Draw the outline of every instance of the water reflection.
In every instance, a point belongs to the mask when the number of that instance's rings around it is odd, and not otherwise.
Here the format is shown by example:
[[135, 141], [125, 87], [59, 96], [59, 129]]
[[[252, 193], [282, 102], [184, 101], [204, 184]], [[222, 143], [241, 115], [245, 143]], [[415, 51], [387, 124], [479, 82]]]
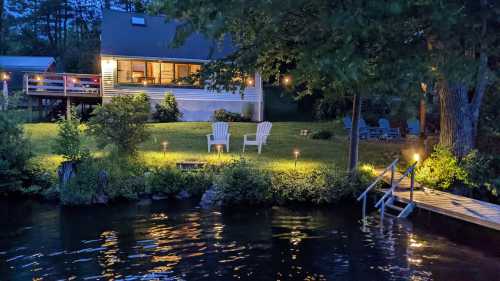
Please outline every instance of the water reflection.
[[272, 208], [246, 211], [230, 210], [219, 212], [199, 210], [195, 205], [176, 205], [166, 202], [140, 206], [132, 204], [107, 208], [61, 209], [48, 205], [31, 203], [28, 213], [17, 210], [20, 205], [9, 205], [0, 209], [16, 216], [15, 220], [0, 218], [2, 233], [0, 237], [0, 280], [243, 280], [495, 280], [500, 269], [500, 259], [489, 256], [477, 250], [454, 244], [442, 237], [432, 235], [412, 224], [387, 221], [381, 229], [378, 217], [369, 217], [364, 228], [356, 210], [347, 208], [303, 209]]

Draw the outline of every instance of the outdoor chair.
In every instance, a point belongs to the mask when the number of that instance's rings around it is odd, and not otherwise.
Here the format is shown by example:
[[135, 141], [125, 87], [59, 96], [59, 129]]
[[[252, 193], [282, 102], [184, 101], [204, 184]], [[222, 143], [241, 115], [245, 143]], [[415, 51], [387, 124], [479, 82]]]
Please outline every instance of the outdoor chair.
[[399, 128], [391, 128], [388, 120], [384, 118], [380, 118], [378, 121], [379, 127], [381, 131], [381, 133], [380, 138], [391, 139], [399, 139], [401, 135], [400, 132]]
[[214, 145], [225, 145], [226, 147], [226, 151], [229, 152], [229, 146], [230, 140], [229, 127], [228, 123], [224, 122], [216, 122], [212, 124], [212, 134], [207, 134], [208, 152], [211, 152], [211, 146]]
[[[363, 118], [360, 118], [359, 123], [359, 137], [362, 139], [376, 138], [379, 134], [379, 130], [377, 128], [368, 126]], [[349, 135], [352, 127], [352, 119], [347, 116], [343, 118], [344, 126], [348, 133]]]
[[[258, 147], [258, 154], [261, 154], [262, 146], [266, 144], [267, 143], [267, 139], [270, 133], [272, 127], [272, 123], [270, 122], [262, 122], [257, 125], [257, 129], [256, 134], [246, 134], [244, 135], [243, 148], [243, 152], [245, 152], [245, 147], [248, 145], [253, 145]], [[251, 136], [255, 136], [255, 140], [251, 140], [249, 137]]]
[[419, 120], [415, 119], [408, 119], [407, 122], [408, 131], [408, 135], [419, 136], [420, 132], [420, 127]]

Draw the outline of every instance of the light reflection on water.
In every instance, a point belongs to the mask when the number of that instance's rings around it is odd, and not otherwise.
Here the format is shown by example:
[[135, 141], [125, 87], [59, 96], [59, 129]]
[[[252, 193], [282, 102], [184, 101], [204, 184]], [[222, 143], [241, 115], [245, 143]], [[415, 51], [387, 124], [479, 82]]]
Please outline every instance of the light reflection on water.
[[18, 203], [6, 202], [0, 206], [2, 234], [0, 238], [0, 280], [56, 280], [60, 279], [79, 280], [497, 280], [500, 269], [500, 259], [483, 253], [478, 250], [454, 244], [443, 237], [430, 234], [409, 223], [387, 222], [383, 228], [379, 227], [377, 218], [370, 218], [364, 229], [356, 208], [312, 208], [295, 210], [280, 208], [246, 210], [205, 211], [187, 203], [157, 202], [148, 205], [132, 204], [101, 208], [96, 207], [71, 209], [25, 201]]

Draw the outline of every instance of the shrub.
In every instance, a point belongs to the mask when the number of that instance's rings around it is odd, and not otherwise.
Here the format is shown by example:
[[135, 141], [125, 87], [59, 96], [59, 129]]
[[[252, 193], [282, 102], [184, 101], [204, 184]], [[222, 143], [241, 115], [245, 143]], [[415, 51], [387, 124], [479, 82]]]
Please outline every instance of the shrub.
[[72, 161], [78, 161], [83, 158], [88, 156], [89, 152], [82, 148], [82, 140], [83, 136], [82, 131], [80, 125], [80, 121], [77, 117], [74, 111], [72, 109], [71, 114], [71, 118], [67, 119], [62, 117], [57, 123], [58, 127], [58, 134], [54, 142], [53, 149], [55, 153], [60, 154], [67, 160]]
[[138, 145], [147, 139], [149, 135], [146, 129], [146, 123], [148, 119], [150, 111], [149, 99], [145, 93], [138, 95], [128, 95], [113, 97], [110, 102], [97, 107], [94, 111], [94, 116], [90, 119], [89, 126], [91, 134], [95, 136], [98, 146], [102, 148], [109, 144], [114, 145], [117, 149], [119, 153], [134, 154], [137, 150]]
[[87, 205], [92, 203], [92, 199], [97, 195], [97, 190], [98, 184], [97, 177], [99, 170], [98, 165], [91, 159], [87, 159], [80, 163], [74, 177], [71, 178], [68, 184], [64, 186], [60, 186], [60, 199], [62, 204], [67, 205]]
[[155, 105], [155, 111], [152, 118], [160, 122], [174, 122], [179, 120], [183, 116], [179, 109], [175, 96], [171, 92], [167, 92], [164, 97], [164, 100], [160, 103]]
[[260, 204], [269, 202], [272, 197], [271, 188], [271, 176], [266, 172], [258, 169], [245, 160], [241, 159], [233, 162], [223, 168], [221, 174], [215, 177], [215, 184], [216, 192], [220, 195], [220, 199], [223, 206], [233, 206], [243, 204]]
[[315, 139], [328, 140], [332, 138], [333, 137], [333, 133], [331, 131], [325, 130], [319, 130], [314, 132], [310, 135], [311, 139]]
[[272, 182], [274, 197], [278, 203], [292, 202], [303, 203], [309, 203], [322, 204], [335, 202], [345, 198], [353, 198], [357, 192], [366, 186], [367, 179], [364, 172], [360, 171], [357, 176], [350, 176], [345, 172], [333, 167], [323, 167], [323, 168], [311, 170], [291, 170], [276, 172], [273, 175]]
[[108, 195], [110, 199], [117, 199], [122, 198], [134, 200], [138, 198], [141, 193], [145, 192], [145, 183], [144, 174], [146, 170], [142, 163], [133, 158], [121, 156], [111, 155], [111, 156], [100, 161], [100, 169], [108, 172], [109, 176], [109, 182], [104, 191]]
[[467, 173], [460, 165], [458, 160], [448, 148], [441, 146], [436, 146], [433, 153], [423, 162], [421, 166], [417, 168], [416, 175], [416, 180], [425, 186], [434, 187], [444, 190], [449, 189], [452, 185], [458, 181], [466, 181]]
[[201, 169], [203, 170], [188, 171], [182, 172], [182, 176], [183, 187], [190, 195], [197, 196], [201, 196], [206, 191], [212, 187], [214, 178], [212, 171], [208, 169]]
[[246, 122], [251, 121], [251, 119], [247, 117], [245, 117], [238, 113], [229, 112], [224, 109], [219, 109], [214, 111], [214, 113], [213, 117], [214, 121], [225, 122]]
[[167, 195], [172, 195], [176, 194], [181, 190], [182, 186], [182, 176], [181, 171], [171, 168], [157, 168], [147, 174], [146, 179], [146, 193], [153, 193], [151, 194], [160, 193]]
[[28, 141], [24, 136], [24, 132], [18, 118], [10, 111], [1, 111], [0, 116], [0, 192], [5, 192], [17, 187], [22, 187], [25, 181], [29, 180], [27, 170], [27, 162], [31, 155], [30, 146]]

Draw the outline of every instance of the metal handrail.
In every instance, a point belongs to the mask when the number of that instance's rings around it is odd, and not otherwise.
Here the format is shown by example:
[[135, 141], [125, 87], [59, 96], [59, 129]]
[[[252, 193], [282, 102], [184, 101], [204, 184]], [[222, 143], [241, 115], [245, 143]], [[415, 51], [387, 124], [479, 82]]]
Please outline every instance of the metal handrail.
[[382, 179], [385, 174], [385, 173], [389, 171], [389, 169], [393, 170], [397, 163], [398, 163], [399, 159], [395, 159], [389, 166], [388, 165], [375, 180], [374, 182], [367, 187], [363, 193], [361, 193], [357, 199], [357, 201], [359, 201], [364, 197], [365, 197], [370, 190], [374, 188], [379, 181], [382, 180]]
[[[394, 192], [395, 188], [399, 186], [399, 185], [405, 177], [406, 177], [411, 173], [413, 174], [413, 172], [417, 164], [417, 162], [416, 162], [410, 166], [405, 172], [396, 182], [391, 185], [391, 188], [386, 191], [383, 196], [375, 205], [375, 207], [378, 207], [388, 196]], [[413, 183], [412, 181], [411, 188], [411, 192], [412, 194], [413, 192]], [[411, 193], [411, 197], [412, 198], [413, 197]], [[412, 176], [413, 179], [413, 175]]]
[[365, 190], [357, 199], [357, 201], [359, 201], [363, 198], [362, 215], [363, 220], [365, 223], [366, 213], [366, 207], [367, 195], [369, 191], [373, 189], [380, 180], [382, 180], [383, 177], [390, 169], [391, 173], [391, 184], [392, 184], [394, 176], [395, 168], [399, 160], [400, 159], [395, 159], [390, 165], [386, 167], [383, 171], [370, 186], [368, 186]]

